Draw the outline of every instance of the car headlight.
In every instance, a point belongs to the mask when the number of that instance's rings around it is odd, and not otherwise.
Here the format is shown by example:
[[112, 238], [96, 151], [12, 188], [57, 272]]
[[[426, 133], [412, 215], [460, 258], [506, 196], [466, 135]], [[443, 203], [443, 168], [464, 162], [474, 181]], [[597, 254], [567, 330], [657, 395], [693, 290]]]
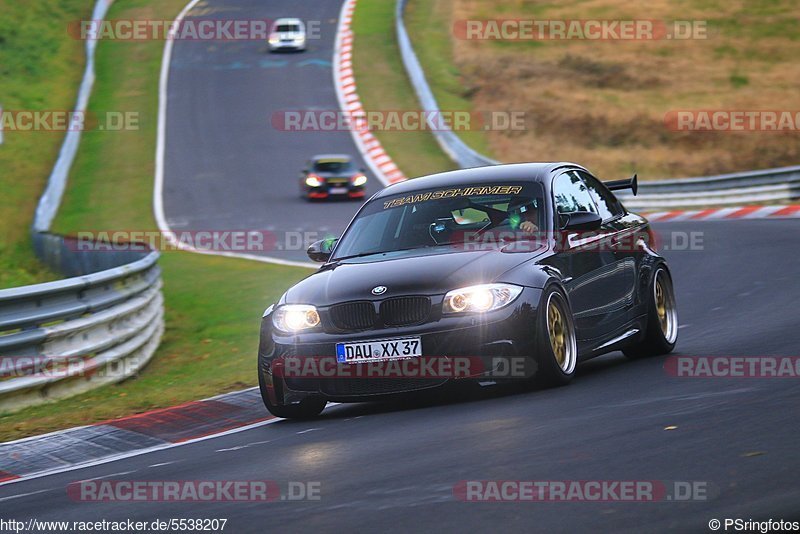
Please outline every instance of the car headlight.
[[352, 177], [352, 185], [356, 187], [361, 186], [363, 186], [367, 181], [367, 177], [363, 174], [359, 174]]
[[289, 333], [294, 333], [313, 328], [320, 324], [320, 317], [315, 307], [310, 305], [285, 305], [276, 309], [272, 317], [273, 326], [281, 331]]
[[305, 181], [306, 185], [310, 186], [311, 187], [319, 187], [323, 185], [324, 183], [322, 179], [318, 176], [313, 174], [309, 174]]
[[484, 284], [452, 290], [445, 295], [443, 307], [443, 313], [447, 314], [494, 311], [512, 303], [522, 292], [522, 287], [510, 284]]

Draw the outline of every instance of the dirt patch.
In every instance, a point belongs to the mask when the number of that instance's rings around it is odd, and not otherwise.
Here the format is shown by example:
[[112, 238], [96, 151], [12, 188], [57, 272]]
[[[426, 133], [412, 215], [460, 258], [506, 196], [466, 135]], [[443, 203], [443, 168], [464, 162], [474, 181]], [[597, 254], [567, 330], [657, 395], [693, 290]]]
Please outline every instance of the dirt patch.
[[[618, 0], [575, 0], [563, 5], [527, 0], [416, 0], [448, 6], [449, 20], [442, 23], [451, 30], [452, 58], [465, 96], [476, 110], [523, 111], [526, 115], [526, 130], [486, 132], [493, 156], [505, 161], [572, 160], [583, 163], [605, 178], [639, 172], [645, 179], [703, 175], [800, 163], [800, 132], [673, 131], [664, 120], [667, 114], [685, 110], [768, 110], [800, 112], [797, 90], [800, 80], [800, 4], [792, 0], [714, 1], [677, 1], [657, 0], [640, 5]], [[678, 40], [609, 41], [569, 40], [510, 41], [468, 40], [455, 37], [454, 25], [463, 19], [588, 20], [651, 20], [670, 29], [674, 21], [695, 21], [705, 28], [705, 38]]]

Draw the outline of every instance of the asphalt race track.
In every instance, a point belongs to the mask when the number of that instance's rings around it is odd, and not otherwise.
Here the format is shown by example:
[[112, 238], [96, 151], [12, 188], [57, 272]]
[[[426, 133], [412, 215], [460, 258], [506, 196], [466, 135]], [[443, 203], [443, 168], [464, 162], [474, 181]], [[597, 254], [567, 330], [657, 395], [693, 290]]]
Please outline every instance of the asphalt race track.
[[[334, 405], [314, 421], [281, 421], [196, 443], [72, 471], [0, 486], [0, 507], [5, 518], [71, 521], [228, 518], [227, 532], [306, 531], [406, 531], [414, 529], [435, 532], [521, 530], [537, 532], [628, 531], [707, 532], [710, 519], [800, 519], [800, 460], [795, 433], [800, 423], [800, 387], [797, 379], [677, 378], [664, 370], [665, 357], [631, 361], [615, 353], [581, 365], [572, 385], [554, 390], [521, 391], [513, 387], [462, 388], [438, 398], [417, 398], [382, 404]], [[213, 0], [214, 16], [269, 18], [285, 15], [323, 19], [323, 38], [306, 53], [268, 56], [260, 43], [176, 43], [171, 76], [165, 190], [165, 212], [174, 229], [262, 229], [338, 233], [354, 213], [356, 203], [306, 205], [297, 195], [297, 174], [306, 158], [316, 152], [356, 152], [348, 133], [283, 133], [271, 128], [269, 117], [274, 110], [303, 108], [337, 109], [329, 67], [301, 62], [313, 58], [330, 62], [339, 1]], [[655, 227], [667, 239], [697, 231], [697, 250], [664, 250], [675, 279], [681, 326], [675, 355], [797, 356], [800, 330], [795, 309], [800, 298], [796, 254], [800, 247], [800, 220], [743, 220], [660, 224]], [[265, 480], [320, 482], [320, 501], [262, 503], [76, 502], [66, 494], [69, 483], [90, 479], [140, 481]], [[453, 489], [464, 480], [520, 480], [697, 481], [708, 486], [708, 500], [646, 502], [476, 503], [457, 500]], [[302, 250], [281, 257], [303, 260]]]
[[[795, 436], [800, 420], [800, 389], [796, 378], [678, 378], [664, 371], [664, 357], [631, 362], [616, 352], [579, 366], [576, 380], [565, 388], [524, 392], [500, 387], [453, 391], [447, 400], [423, 399], [391, 403], [329, 406], [319, 419], [307, 422], [282, 420], [242, 432], [101, 465], [0, 487], [0, 506], [10, 518], [50, 520], [146, 520], [176, 518], [228, 518], [231, 532], [316, 530], [326, 532], [377, 530], [494, 531], [498, 528], [543, 532], [604, 530], [706, 532], [709, 519], [798, 519], [800, 459]], [[800, 338], [796, 315], [787, 313], [800, 298], [795, 252], [800, 246], [800, 220], [679, 223], [659, 225], [659, 232], [702, 232], [702, 250], [665, 251], [675, 277], [681, 327], [676, 355], [796, 356]], [[113, 480], [267, 480], [320, 482], [320, 501], [255, 503], [74, 502], [65, 493], [69, 482], [97, 478]], [[707, 501], [475, 503], [456, 500], [452, 488], [463, 480], [616, 480], [701, 481], [709, 488]]]
[[[332, 78], [332, 60], [337, 24], [341, 3], [337, 0], [298, 1], [290, 0], [212, 0], [190, 12], [189, 16], [218, 19], [275, 19], [286, 15], [319, 22], [319, 39], [309, 39], [307, 52], [267, 54], [266, 42], [244, 41], [217, 42], [177, 40], [174, 45], [169, 81], [164, 178], [164, 212], [170, 228], [176, 231], [271, 231], [276, 239], [276, 249], [264, 251], [263, 255], [292, 260], [308, 261], [304, 247], [295, 245], [300, 238], [312, 239], [342, 232], [360, 204], [351, 200], [309, 203], [299, 197], [299, 175], [307, 160], [316, 153], [345, 153], [354, 156], [360, 166], [366, 168], [348, 131], [287, 132], [273, 126], [273, 116], [288, 111], [309, 110], [330, 111], [339, 109]], [[369, 171], [368, 196], [383, 186]], [[245, 250], [256, 255], [262, 251]]]

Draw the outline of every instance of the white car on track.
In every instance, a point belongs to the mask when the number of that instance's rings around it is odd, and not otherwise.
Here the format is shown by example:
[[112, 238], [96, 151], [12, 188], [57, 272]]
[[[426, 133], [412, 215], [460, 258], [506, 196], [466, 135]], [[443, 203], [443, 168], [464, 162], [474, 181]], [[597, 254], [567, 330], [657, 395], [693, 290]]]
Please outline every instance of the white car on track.
[[306, 42], [307, 38], [305, 25], [302, 20], [295, 18], [278, 18], [273, 24], [268, 39], [268, 44], [269, 52], [274, 52], [282, 50], [293, 50], [302, 51], [306, 50]]

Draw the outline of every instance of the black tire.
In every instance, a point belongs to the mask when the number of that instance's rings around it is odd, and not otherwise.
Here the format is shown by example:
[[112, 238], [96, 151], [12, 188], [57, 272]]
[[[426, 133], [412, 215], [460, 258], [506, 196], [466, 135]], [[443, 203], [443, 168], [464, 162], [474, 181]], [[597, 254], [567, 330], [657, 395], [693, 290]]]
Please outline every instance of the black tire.
[[644, 338], [634, 345], [623, 349], [623, 353], [629, 358], [634, 359], [671, 353], [676, 344], [678, 332], [678, 320], [676, 304], [671, 276], [664, 264], [657, 266], [653, 275], [648, 292], [649, 296], [647, 317]]
[[553, 387], [567, 385], [574, 377], [578, 357], [577, 342], [573, 316], [565, 292], [558, 286], [553, 284], [548, 286], [542, 294], [536, 326], [536, 357], [537, 369], [533, 379], [534, 384], [541, 387]]
[[313, 396], [309, 396], [298, 404], [286, 405], [276, 405], [271, 402], [267, 393], [266, 386], [261, 368], [258, 372], [259, 378], [259, 387], [263, 403], [267, 409], [273, 416], [288, 419], [310, 419], [318, 416], [326, 406], [327, 402], [324, 398]]

